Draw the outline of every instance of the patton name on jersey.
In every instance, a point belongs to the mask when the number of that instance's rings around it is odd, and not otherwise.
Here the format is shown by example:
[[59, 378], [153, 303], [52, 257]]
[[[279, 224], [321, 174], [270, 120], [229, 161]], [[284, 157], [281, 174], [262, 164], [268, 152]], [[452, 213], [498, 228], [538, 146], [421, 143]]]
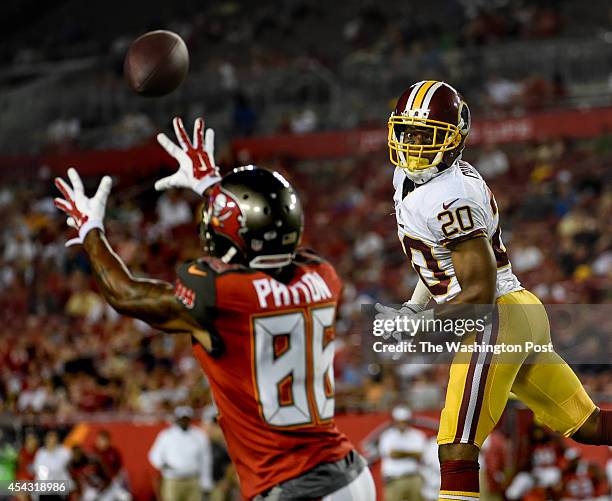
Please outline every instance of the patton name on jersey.
[[280, 307], [293, 305], [297, 306], [304, 302], [308, 304], [325, 300], [332, 299], [332, 294], [328, 286], [325, 281], [316, 271], [303, 274], [295, 283], [288, 286], [272, 278], [261, 278], [252, 281], [261, 308]]
[[407, 191], [404, 182], [410, 183], [401, 168], [396, 168], [393, 181], [395, 190], [394, 199], [399, 238], [406, 254], [420, 278], [428, 288], [436, 302], [441, 303], [449, 301], [461, 291], [452, 262], [449, 246], [468, 239], [483, 236], [487, 237], [491, 243], [497, 263], [496, 298], [523, 288], [513, 272], [501, 236], [498, 208], [492, 193], [479, 173], [467, 162], [458, 160], [444, 172], [427, 182]]

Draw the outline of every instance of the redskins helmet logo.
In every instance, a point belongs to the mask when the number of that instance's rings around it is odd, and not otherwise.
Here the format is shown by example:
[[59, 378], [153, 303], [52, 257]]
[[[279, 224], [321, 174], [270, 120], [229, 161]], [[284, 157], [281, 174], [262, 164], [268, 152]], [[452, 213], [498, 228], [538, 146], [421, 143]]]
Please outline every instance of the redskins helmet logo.
[[471, 125], [471, 114], [468, 106], [465, 101], [461, 101], [459, 112], [459, 118], [458, 127], [461, 134], [465, 136], [469, 133]]
[[209, 199], [209, 223], [216, 233], [226, 236], [242, 249], [245, 245], [241, 236], [241, 230], [245, 229], [245, 218], [239, 205], [238, 202], [232, 194], [224, 190], [217, 184], [213, 189]]

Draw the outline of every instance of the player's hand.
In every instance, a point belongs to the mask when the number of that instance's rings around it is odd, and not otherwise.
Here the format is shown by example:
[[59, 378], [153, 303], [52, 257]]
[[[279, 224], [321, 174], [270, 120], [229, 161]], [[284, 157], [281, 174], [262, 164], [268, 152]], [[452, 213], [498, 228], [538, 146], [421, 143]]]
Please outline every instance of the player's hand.
[[420, 304], [406, 302], [398, 309], [378, 303], [374, 305], [376, 312], [375, 319], [382, 322], [389, 321], [394, 321], [398, 318], [407, 319], [401, 323], [402, 329], [398, 330], [385, 331], [381, 336], [385, 339], [392, 337], [400, 342], [402, 335], [413, 336], [418, 332], [415, 326], [422, 315], [425, 306]]
[[69, 168], [67, 172], [72, 187], [60, 177], [55, 178], [55, 185], [65, 198], [55, 198], [54, 203], [56, 207], [67, 215], [67, 224], [78, 231], [78, 237], [70, 240], [64, 245], [68, 246], [82, 244], [88, 232], [96, 228], [104, 231], [103, 222], [107, 200], [112, 186], [112, 179], [108, 176], [103, 176], [95, 195], [89, 199], [85, 194], [81, 179], [77, 171], [73, 168]]
[[172, 141], [163, 133], [157, 134], [157, 140], [170, 156], [177, 160], [179, 167], [178, 171], [170, 176], [158, 180], [155, 184], [155, 190], [161, 191], [171, 188], [190, 188], [200, 195], [210, 186], [221, 180], [219, 170], [214, 161], [214, 129], [208, 128], [204, 134], [204, 120], [200, 118], [195, 119], [193, 134], [193, 142], [190, 141], [180, 118], [176, 116], [173, 120], [174, 129], [180, 147]]
[[393, 319], [398, 316], [405, 315], [411, 315], [416, 314], [424, 310], [425, 308], [423, 305], [406, 302], [398, 309], [387, 306], [380, 303], [375, 303], [375, 310], [378, 312], [375, 316], [376, 319]]

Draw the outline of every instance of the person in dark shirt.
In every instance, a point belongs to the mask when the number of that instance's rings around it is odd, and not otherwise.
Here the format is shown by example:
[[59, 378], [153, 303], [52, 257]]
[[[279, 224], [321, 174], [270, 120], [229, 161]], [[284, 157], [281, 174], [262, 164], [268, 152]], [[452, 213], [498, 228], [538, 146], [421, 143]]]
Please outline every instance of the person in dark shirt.
[[95, 443], [93, 450], [93, 454], [97, 457], [104, 467], [110, 479], [114, 479], [121, 470], [123, 465], [121, 455], [118, 449], [112, 444], [110, 435], [107, 430], [100, 430], [96, 436]]

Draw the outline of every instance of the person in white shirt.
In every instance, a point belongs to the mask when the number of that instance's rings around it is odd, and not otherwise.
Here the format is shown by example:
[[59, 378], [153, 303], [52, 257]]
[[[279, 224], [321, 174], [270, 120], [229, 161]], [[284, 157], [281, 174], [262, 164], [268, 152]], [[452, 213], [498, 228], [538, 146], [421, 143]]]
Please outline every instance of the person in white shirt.
[[212, 490], [212, 470], [211, 451], [209, 439], [201, 428], [191, 425], [193, 410], [189, 407], [182, 406], [175, 409], [176, 423], [158, 434], [148, 456], [150, 463], [162, 474], [161, 495], [161, 501], [201, 501], [202, 493]]
[[438, 456], [438, 447], [436, 438], [432, 436], [426, 443], [424, 451], [422, 455], [419, 471], [423, 481], [421, 492], [422, 497], [424, 501], [438, 501], [438, 497], [440, 488], [440, 466]]
[[67, 468], [71, 458], [71, 450], [60, 444], [58, 435], [56, 431], [50, 429], [45, 436], [45, 445], [38, 450], [35, 455], [33, 464], [35, 477], [36, 480], [68, 481], [70, 489], [71, 482], [71, 478]]
[[497, 147], [492, 143], [487, 143], [484, 146], [477, 162], [478, 170], [482, 177], [488, 180], [504, 174], [508, 172], [510, 166], [508, 158], [504, 151]]
[[382, 473], [385, 483], [385, 501], [421, 501], [421, 494], [422, 482], [419, 472], [419, 463], [426, 447], [427, 441], [425, 434], [409, 425], [412, 414], [410, 408], [403, 406], [394, 407], [392, 412], [393, 424], [380, 435], [379, 448], [382, 461]]
[[169, 230], [179, 225], [191, 223], [193, 218], [191, 209], [187, 201], [180, 197], [176, 191], [169, 191], [159, 198], [156, 209], [160, 227], [164, 230]]

